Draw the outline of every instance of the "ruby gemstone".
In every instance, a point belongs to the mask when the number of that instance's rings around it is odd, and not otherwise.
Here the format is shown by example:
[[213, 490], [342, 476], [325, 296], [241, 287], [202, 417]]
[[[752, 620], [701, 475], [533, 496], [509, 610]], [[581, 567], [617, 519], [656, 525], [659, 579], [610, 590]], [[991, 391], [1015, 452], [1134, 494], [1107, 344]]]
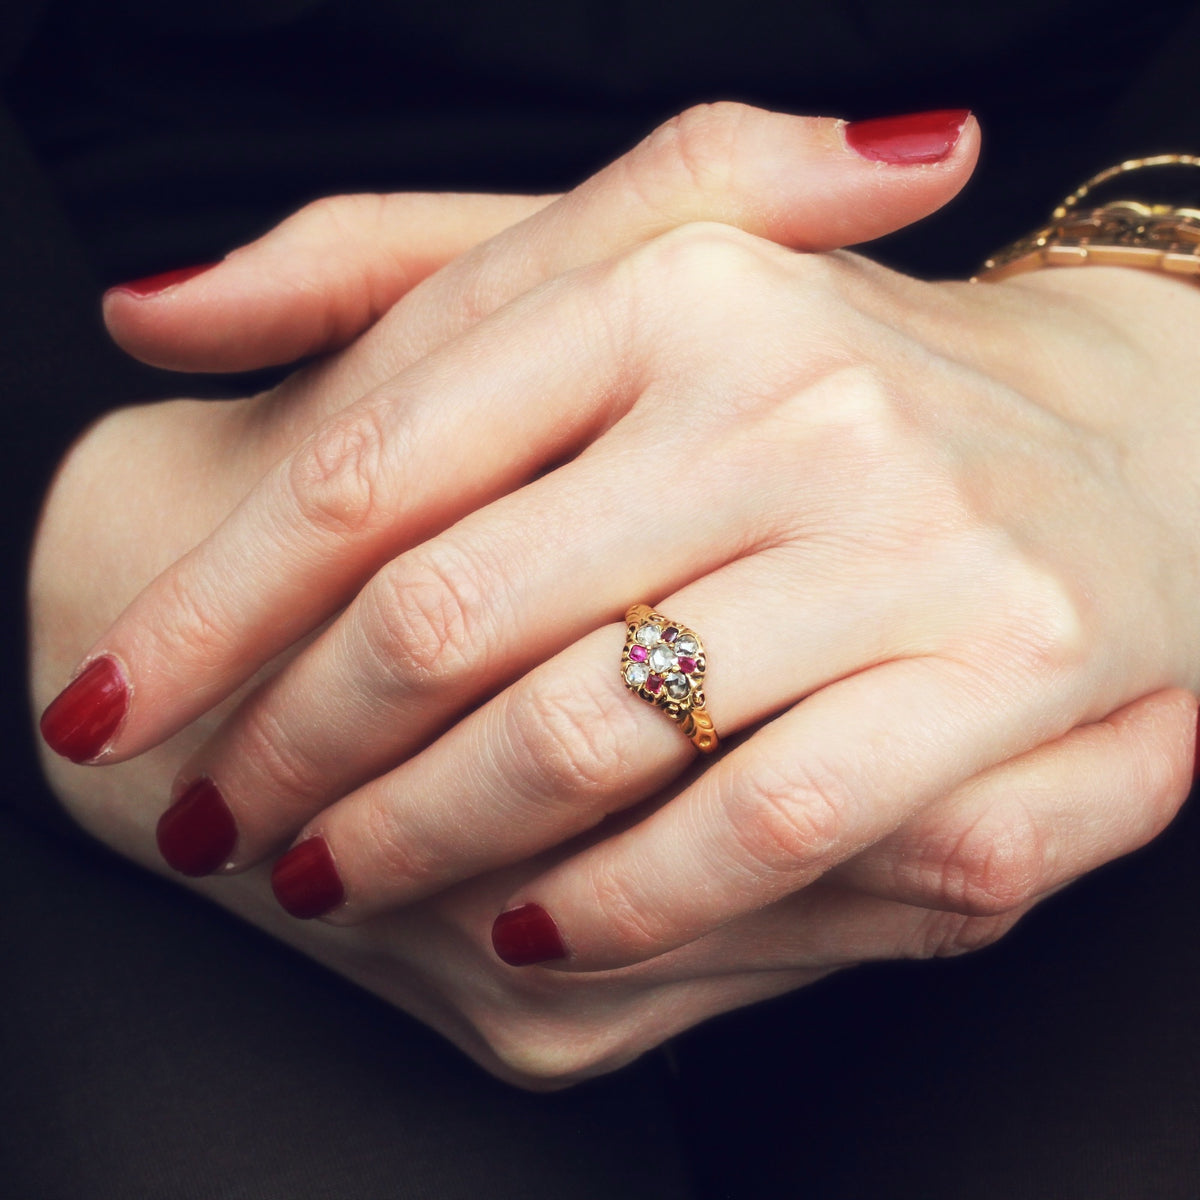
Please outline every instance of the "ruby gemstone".
[[648, 656], [648, 652], [647, 648], [639, 644], [634, 644], [629, 651], [629, 660], [636, 662], [644, 662]]
[[647, 690], [653, 693], [658, 693], [661, 689], [663, 682], [662, 676], [657, 674], [651, 674], [647, 680], [645, 686]]
[[679, 657], [678, 663], [679, 670], [686, 674], [690, 674], [694, 672], [696, 668], [696, 660], [685, 657]]
[[669, 643], [673, 643], [679, 635], [679, 630], [674, 627], [667, 627], [662, 634], [662, 641]]

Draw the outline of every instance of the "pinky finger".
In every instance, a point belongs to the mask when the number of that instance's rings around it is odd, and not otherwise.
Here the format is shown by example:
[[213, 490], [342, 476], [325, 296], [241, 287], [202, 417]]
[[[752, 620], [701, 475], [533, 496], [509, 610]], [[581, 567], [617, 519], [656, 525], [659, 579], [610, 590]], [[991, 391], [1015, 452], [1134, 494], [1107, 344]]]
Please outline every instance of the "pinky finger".
[[889, 837], [833, 870], [830, 879], [879, 897], [962, 914], [982, 916], [1006, 913], [1146, 844], [1171, 822], [1186, 798], [1193, 781], [1196, 752], [1197, 710], [1195, 698], [1182, 690], [1165, 690], [1140, 699], [1099, 722], [1079, 727], [1059, 739], [992, 768], [959, 786], [942, 802], [927, 807]]

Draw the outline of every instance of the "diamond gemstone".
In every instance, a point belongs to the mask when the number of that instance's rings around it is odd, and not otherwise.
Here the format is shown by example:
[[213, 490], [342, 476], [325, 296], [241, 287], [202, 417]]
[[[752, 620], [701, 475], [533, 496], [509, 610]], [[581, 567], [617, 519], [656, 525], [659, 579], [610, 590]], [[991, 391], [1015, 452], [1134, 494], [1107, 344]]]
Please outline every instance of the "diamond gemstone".
[[689, 695], [690, 687], [689, 682], [685, 675], [678, 673], [667, 674], [664, 680], [668, 695], [675, 699], [681, 699]]
[[646, 682], [649, 675], [649, 671], [646, 665], [634, 662], [628, 665], [625, 672], [625, 679], [632, 687], [639, 687]]
[[666, 643], [660, 643], [651, 650], [649, 656], [650, 666], [657, 672], [664, 672], [674, 669], [676, 665], [676, 654]]
[[654, 624], [647, 624], [638, 629], [635, 635], [635, 640], [639, 643], [647, 647], [652, 646], [660, 640], [661, 630], [661, 626]]
[[699, 653], [699, 644], [697, 639], [690, 634], [680, 634], [673, 647], [679, 655], [694, 657]]

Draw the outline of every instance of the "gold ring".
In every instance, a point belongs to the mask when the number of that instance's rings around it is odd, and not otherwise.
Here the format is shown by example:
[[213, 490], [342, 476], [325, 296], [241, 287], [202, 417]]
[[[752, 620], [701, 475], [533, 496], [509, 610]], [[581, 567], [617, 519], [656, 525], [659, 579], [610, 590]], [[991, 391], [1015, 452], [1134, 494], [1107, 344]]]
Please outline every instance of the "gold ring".
[[621, 661], [622, 680], [627, 688], [671, 717], [701, 752], [710, 753], [718, 747], [718, 736], [706, 708], [702, 686], [707, 664], [703, 644], [695, 632], [642, 604], [633, 604], [626, 613], [627, 635]]

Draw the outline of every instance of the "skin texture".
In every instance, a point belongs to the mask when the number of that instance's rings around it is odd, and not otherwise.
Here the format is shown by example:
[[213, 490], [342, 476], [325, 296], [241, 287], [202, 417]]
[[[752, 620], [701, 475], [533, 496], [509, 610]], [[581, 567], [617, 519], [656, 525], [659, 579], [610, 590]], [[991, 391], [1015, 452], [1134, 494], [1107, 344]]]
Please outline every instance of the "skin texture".
[[[445, 227], [410, 249], [393, 213], [427, 198], [354, 199], [305, 211], [253, 248], [155, 298], [110, 295], [105, 316], [121, 344], [154, 361], [228, 370], [358, 341], [264, 397], [218, 405], [179, 401], [110, 415], [75, 447], [49, 499], [31, 574], [36, 702], [48, 702], [78, 661], [108, 652], [127, 670], [134, 702], [99, 771], [50, 761], [51, 781], [82, 825], [141, 863], [157, 866], [152, 831], [169, 795], [201, 776], [214, 778], [239, 824], [233, 875], [192, 885], [436, 1026], [492, 1071], [527, 1086], [557, 1086], [616, 1066], [693, 1022], [868, 959], [962, 952], [996, 939], [1044, 894], [1152, 837], [1173, 816], [1189, 786], [1197, 715], [1195, 419], [1188, 386], [1200, 354], [1172, 331], [1199, 317], [1200, 296], [1173, 280], [1112, 269], [1044, 273], [996, 286], [917, 283], [847, 254], [803, 255], [876, 235], [938, 208], [967, 178], [978, 143], [973, 121], [942, 163], [900, 168], [867, 161], [845, 146], [841, 125], [720, 106], [686, 114], [561, 202], [441, 198]], [[620, 611], [641, 598], [705, 634], [709, 707], [728, 745], [719, 761], [699, 765], [674, 726], [619, 685]], [[271, 857], [313, 835], [330, 845], [347, 897], [325, 922], [300, 924], [281, 914], [264, 885]], [[499, 911], [532, 901], [553, 914], [571, 954], [550, 968], [511, 969], [495, 959], [487, 933]], [[383, 274], [365, 248], [378, 227], [393, 230]], [[257, 302], [265, 314], [243, 345], [236, 334]]]

